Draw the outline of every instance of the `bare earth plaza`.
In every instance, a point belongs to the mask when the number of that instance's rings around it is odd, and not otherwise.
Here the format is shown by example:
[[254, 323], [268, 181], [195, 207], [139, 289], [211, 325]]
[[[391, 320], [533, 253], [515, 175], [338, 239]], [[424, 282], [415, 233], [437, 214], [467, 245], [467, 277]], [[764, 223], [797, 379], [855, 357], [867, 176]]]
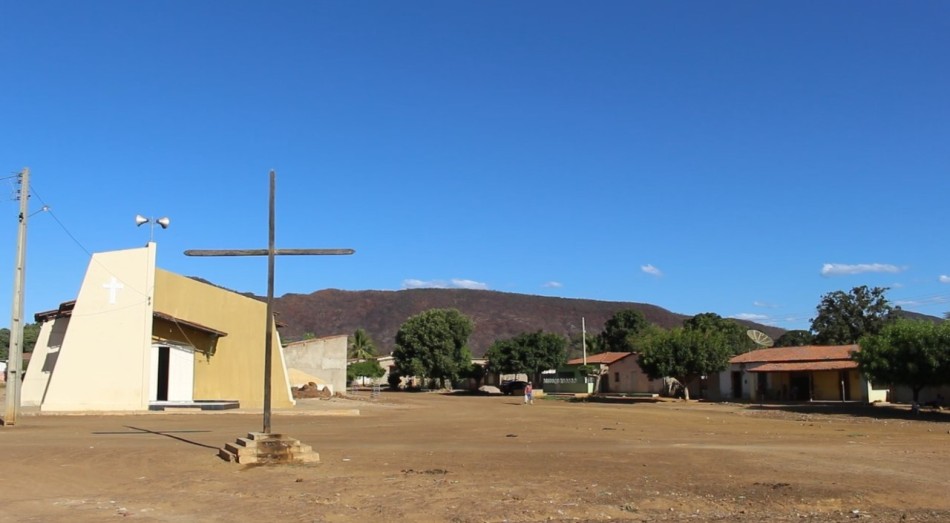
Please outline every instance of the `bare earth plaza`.
[[135, 521], [525, 521], [946, 521], [949, 517], [950, 416], [944, 411], [913, 414], [899, 408], [828, 404], [766, 405], [667, 400], [657, 402], [595, 403], [542, 399], [525, 408], [518, 397], [385, 392], [378, 398], [303, 400], [292, 410], [274, 411], [274, 431], [290, 433], [320, 452], [318, 465], [238, 466], [215, 457], [220, 445], [259, 423], [259, 410], [188, 413], [157, 412], [132, 415], [24, 415], [19, 425], [0, 432], [4, 469], [0, 500], [3, 521], [107, 521], [128, 517]]
[[9, 1], [0, 2], [2, 65], [0, 151], [0, 399], [0, 523], [418, 523], [809, 522], [950, 523], [950, 6], [944, 1], [555, 0]]

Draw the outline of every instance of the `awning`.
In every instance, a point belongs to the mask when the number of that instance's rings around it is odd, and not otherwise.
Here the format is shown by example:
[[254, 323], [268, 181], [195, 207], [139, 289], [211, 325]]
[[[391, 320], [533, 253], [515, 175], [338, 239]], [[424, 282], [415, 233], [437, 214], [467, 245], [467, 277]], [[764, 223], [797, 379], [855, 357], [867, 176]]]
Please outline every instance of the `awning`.
[[[220, 331], [203, 325], [178, 318], [168, 314], [157, 311], [153, 311], [154, 318], [161, 319], [205, 333], [213, 337], [218, 338], [227, 336], [226, 332]], [[76, 304], [76, 300], [63, 302], [58, 309], [36, 313], [34, 317], [38, 323], [46, 322], [54, 319], [71, 316]]]
[[856, 361], [838, 360], [836, 361], [789, 362], [781, 363], [766, 363], [755, 366], [750, 366], [746, 369], [750, 372], [801, 372], [816, 371], [839, 370], [855, 369], [859, 366]]
[[191, 322], [163, 313], [154, 310], [153, 316], [156, 318], [172, 322], [182, 326], [185, 326], [208, 334], [217, 338], [228, 336], [226, 332], [220, 331], [197, 323]]

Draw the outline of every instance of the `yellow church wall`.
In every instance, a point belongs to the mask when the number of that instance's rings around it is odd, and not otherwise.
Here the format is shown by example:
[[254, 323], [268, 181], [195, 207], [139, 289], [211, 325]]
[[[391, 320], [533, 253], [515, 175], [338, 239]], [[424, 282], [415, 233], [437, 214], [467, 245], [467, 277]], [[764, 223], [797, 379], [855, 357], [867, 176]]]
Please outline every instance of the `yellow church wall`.
[[[262, 302], [157, 268], [156, 274], [154, 311], [228, 333], [225, 337], [219, 338], [213, 355], [208, 356], [199, 352], [195, 352], [194, 385], [194, 399], [199, 400], [239, 400], [242, 407], [259, 408], [263, 406], [263, 378], [266, 304]], [[294, 405], [284, 364], [279, 337], [275, 327], [272, 339], [272, 376], [271, 405], [275, 408], [290, 407]]]

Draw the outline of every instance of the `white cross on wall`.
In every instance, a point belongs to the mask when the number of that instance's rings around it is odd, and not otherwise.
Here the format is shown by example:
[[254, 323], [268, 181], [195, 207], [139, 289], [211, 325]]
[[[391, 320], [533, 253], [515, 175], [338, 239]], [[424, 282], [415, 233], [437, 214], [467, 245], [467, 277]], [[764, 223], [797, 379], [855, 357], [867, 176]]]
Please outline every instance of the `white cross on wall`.
[[124, 285], [118, 281], [115, 277], [112, 277], [110, 282], [106, 284], [103, 284], [103, 288], [110, 290], [109, 303], [115, 305], [116, 301], [117, 290], [124, 288]]

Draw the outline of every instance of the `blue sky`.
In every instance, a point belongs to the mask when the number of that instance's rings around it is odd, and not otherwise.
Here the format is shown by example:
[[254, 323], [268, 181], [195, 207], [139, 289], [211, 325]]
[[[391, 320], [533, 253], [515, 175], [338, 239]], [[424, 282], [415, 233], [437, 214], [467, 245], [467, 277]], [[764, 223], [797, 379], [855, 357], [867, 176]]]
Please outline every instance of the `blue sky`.
[[[277, 169], [277, 247], [349, 247], [358, 250], [352, 257], [278, 259], [276, 294], [313, 292], [324, 288], [393, 290], [421, 286], [469, 287], [538, 295], [649, 303], [683, 314], [710, 312], [793, 328], [806, 328], [823, 293], [865, 285], [891, 287], [887, 297], [907, 309], [938, 316], [950, 310], [950, 244], [947, 240], [950, 150], [950, 10], [948, 2], [825, 2], [295, 1], [277, 2], [171, 1], [1, 2], [0, 7], [0, 110], [0, 177], [32, 168], [31, 211], [52, 207], [29, 218], [26, 308], [28, 316], [76, 296], [91, 252], [139, 247], [149, 240], [149, 226], [134, 227], [135, 214], [172, 219], [168, 230], [155, 229], [159, 267], [243, 291], [266, 293], [266, 260], [258, 258], [188, 258], [185, 248], [265, 248], [267, 239], [267, 172]], [[7, 196], [0, 203], [0, 307], [0, 324], [9, 324], [18, 203]]]

